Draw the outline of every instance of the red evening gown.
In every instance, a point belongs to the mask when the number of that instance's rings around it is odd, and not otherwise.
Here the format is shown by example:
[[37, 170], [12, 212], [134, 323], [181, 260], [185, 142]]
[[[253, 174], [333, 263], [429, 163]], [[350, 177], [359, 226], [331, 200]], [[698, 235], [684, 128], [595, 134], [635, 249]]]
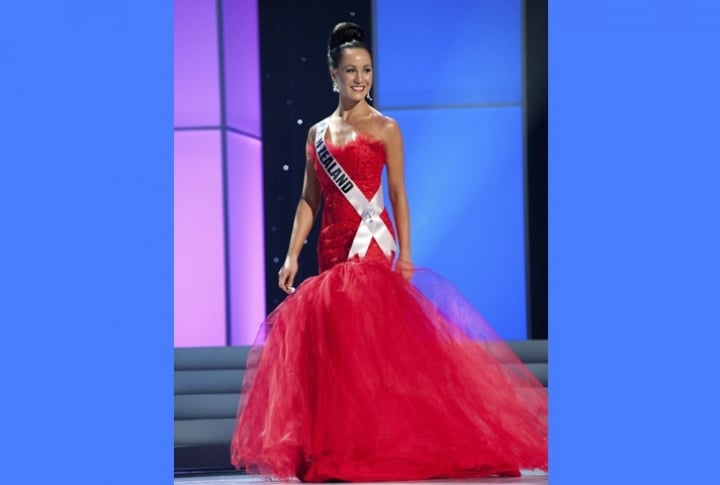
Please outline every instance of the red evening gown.
[[[418, 270], [410, 283], [392, 269], [391, 262], [374, 239], [364, 257], [347, 258], [361, 218], [320, 165], [316, 149], [308, 145], [323, 194], [323, 214], [318, 246], [319, 275], [307, 279], [266, 318], [248, 362], [231, 449], [231, 460], [236, 467], [280, 479], [298, 478], [305, 482], [410, 480], [516, 475], [520, 469], [547, 469], [547, 392], [503, 342], [452, 286], [428, 271]], [[362, 135], [341, 148], [327, 142], [327, 147], [367, 198], [372, 197], [380, 187], [385, 155], [383, 144]], [[380, 216], [392, 232], [392, 226], [386, 210]]]

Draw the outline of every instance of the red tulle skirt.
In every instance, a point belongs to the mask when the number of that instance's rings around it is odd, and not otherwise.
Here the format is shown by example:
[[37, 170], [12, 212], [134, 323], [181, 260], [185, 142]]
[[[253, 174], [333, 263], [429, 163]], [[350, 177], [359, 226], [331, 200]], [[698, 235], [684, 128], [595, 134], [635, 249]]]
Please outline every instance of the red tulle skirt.
[[237, 424], [230, 449], [234, 466], [279, 479], [297, 478], [306, 482], [411, 480], [516, 475], [520, 469], [547, 469], [547, 392], [506, 345], [448, 283], [429, 272], [417, 271], [412, 284], [382, 263], [348, 261], [307, 280], [268, 317], [251, 352], [240, 401]]

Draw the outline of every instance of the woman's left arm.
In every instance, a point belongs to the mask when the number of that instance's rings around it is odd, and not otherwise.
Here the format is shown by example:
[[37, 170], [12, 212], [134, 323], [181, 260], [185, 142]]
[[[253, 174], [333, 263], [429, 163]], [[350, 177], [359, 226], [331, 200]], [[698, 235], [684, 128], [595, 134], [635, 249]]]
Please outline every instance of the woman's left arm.
[[385, 120], [383, 132], [383, 140], [385, 145], [387, 161], [387, 170], [388, 190], [394, 216], [397, 233], [399, 249], [397, 268], [408, 278], [412, 275], [412, 262], [410, 239], [410, 224], [409, 207], [407, 199], [404, 174], [404, 159], [402, 134], [396, 121], [389, 118]]

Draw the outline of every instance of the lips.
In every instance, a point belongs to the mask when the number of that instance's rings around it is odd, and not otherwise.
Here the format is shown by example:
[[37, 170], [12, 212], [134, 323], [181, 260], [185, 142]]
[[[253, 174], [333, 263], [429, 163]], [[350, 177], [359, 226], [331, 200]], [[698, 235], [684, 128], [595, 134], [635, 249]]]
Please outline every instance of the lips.
[[363, 86], [352, 86], [351, 89], [356, 92], [363, 92], [365, 89], [365, 87]]

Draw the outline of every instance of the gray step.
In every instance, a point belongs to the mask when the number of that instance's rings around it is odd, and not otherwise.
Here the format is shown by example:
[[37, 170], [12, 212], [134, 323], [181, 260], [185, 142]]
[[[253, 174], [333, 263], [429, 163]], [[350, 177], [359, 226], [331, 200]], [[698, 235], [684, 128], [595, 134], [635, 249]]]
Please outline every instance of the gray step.
[[220, 369], [245, 369], [247, 358], [250, 346], [236, 346], [234, 347], [209, 347], [187, 348], [176, 348], [174, 354], [174, 366], [175, 370], [197, 370]]
[[174, 415], [176, 420], [209, 419], [214, 419], [235, 418], [237, 413], [237, 409], [239, 398], [239, 393], [226, 394], [198, 394], [176, 395], [174, 401]]
[[527, 363], [548, 363], [548, 340], [527, 340], [525, 341], [506, 341], [508, 345], [522, 362]]
[[218, 370], [185, 370], [175, 371], [174, 376], [174, 380], [175, 394], [215, 394], [236, 393], [240, 392], [245, 371], [240, 369], [220, 369]]
[[189, 446], [219, 444], [229, 445], [235, 428], [235, 419], [225, 418], [222, 419], [176, 420], [174, 424], [174, 438], [175, 446]]

